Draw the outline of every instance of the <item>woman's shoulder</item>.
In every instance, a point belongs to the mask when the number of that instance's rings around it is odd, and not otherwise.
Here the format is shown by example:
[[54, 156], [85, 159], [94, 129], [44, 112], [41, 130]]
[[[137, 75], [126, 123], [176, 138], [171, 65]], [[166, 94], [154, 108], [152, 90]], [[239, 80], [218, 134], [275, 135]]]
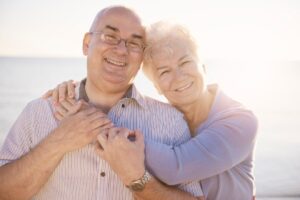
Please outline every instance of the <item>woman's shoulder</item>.
[[210, 124], [218, 122], [222, 123], [231, 123], [256, 127], [258, 123], [257, 117], [256, 116], [253, 111], [244, 105], [240, 102], [228, 96], [222, 89], [218, 87], [216, 93], [215, 99], [208, 118], [207, 122]]

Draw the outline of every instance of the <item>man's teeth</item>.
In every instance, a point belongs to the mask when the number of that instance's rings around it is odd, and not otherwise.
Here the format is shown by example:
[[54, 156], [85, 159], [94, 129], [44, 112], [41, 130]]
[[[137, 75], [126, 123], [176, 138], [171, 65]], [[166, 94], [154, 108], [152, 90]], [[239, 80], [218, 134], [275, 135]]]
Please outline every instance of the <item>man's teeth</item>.
[[106, 58], [106, 60], [108, 63], [120, 66], [124, 66], [127, 64], [125, 62], [121, 62], [119, 61], [113, 60]]
[[180, 92], [188, 88], [192, 85], [192, 82], [180, 88], [179, 88], [175, 90]]

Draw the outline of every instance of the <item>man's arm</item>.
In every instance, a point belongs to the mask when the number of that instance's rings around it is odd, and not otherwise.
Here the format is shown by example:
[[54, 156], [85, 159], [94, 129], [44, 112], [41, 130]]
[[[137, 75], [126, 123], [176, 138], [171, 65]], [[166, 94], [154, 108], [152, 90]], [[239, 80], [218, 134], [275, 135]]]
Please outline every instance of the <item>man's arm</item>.
[[62, 158], [65, 153], [59, 148], [50, 142], [47, 141], [51, 139], [47, 138], [38, 145], [31, 151], [17, 160], [0, 167], [0, 199], [17, 199], [29, 199], [36, 193], [37, 193], [48, 179]]
[[[138, 179], [142, 177], [145, 171], [144, 158], [145, 160], [144, 150], [144, 146], [143, 135], [138, 131], [131, 131], [125, 128], [112, 128], [106, 134], [102, 134], [98, 136], [98, 140], [101, 146], [101, 148], [96, 149], [97, 153], [105, 160], [109, 163], [111, 167], [117, 174], [125, 185], [130, 185], [133, 181]], [[145, 187], [142, 191], [134, 192], [135, 196], [139, 199], [152, 200], [160, 199], [169, 200], [192, 200], [192, 199], [196, 200], [197, 198], [192, 196], [192, 195], [177, 188], [164, 185], [153, 177], [151, 177], [149, 181], [145, 185]], [[127, 138], [134, 138], [132, 142]]]
[[134, 192], [134, 196], [139, 200], [155, 200], [159, 199], [170, 200], [202, 200], [206, 199], [202, 196], [203, 197], [195, 197], [188, 193], [181, 190], [176, 187], [167, 186], [156, 179], [152, 177], [150, 181], [146, 184], [144, 189], [143, 190], [138, 192]]
[[28, 126], [33, 121], [37, 123], [44, 123], [38, 119], [31, 118], [34, 115], [27, 114], [35, 109], [27, 106], [18, 119], [12, 128], [0, 152], [0, 162], [5, 165], [0, 167], [0, 199], [12, 199], [16, 200], [21, 199], [29, 199], [40, 190], [47, 181], [65, 154], [66, 153], [82, 147], [95, 140], [97, 135], [107, 120], [103, 118], [103, 112], [101, 114], [94, 109], [88, 109], [72, 115], [63, 120], [58, 128], [57, 128], [36, 146], [31, 149], [29, 135], [34, 133], [34, 126]]

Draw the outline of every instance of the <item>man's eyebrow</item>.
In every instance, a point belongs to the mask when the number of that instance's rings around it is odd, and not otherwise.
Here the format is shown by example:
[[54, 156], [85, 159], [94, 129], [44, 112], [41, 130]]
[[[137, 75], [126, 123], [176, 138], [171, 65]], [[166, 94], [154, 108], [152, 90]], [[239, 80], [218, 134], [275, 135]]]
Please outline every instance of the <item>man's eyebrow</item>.
[[115, 32], [120, 32], [119, 29], [110, 25], [107, 25], [106, 24], [105, 29], [109, 29]]
[[[119, 32], [121, 31], [117, 28], [110, 25], [106, 25], [105, 28], [105, 29], [109, 29], [115, 32]], [[138, 34], [134, 34], [136, 33], [132, 34], [133, 39], [134, 38], [143, 40], [143, 36]]]

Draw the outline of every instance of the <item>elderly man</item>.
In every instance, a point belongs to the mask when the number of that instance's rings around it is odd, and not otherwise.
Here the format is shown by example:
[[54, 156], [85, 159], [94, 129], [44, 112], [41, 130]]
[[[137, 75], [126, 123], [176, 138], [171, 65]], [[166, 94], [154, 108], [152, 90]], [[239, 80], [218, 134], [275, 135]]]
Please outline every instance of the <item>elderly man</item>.
[[[126, 176], [119, 178], [106, 162], [95, 153], [93, 144], [100, 132], [113, 126], [129, 128], [133, 130], [140, 129], [144, 136], [138, 133], [134, 136], [149, 138], [171, 144], [178, 144], [190, 139], [189, 130], [180, 113], [170, 106], [142, 96], [137, 91], [132, 82], [140, 67], [143, 55], [145, 33], [139, 17], [130, 9], [120, 6], [106, 8], [99, 12], [94, 21], [89, 32], [85, 34], [83, 41], [83, 52], [87, 57], [87, 79], [78, 86], [76, 96], [80, 99], [84, 99], [94, 106], [74, 113], [60, 122], [54, 118], [54, 108], [49, 100], [38, 99], [29, 103], [23, 111], [11, 129], [0, 152], [0, 199], [111, 199], [133, 199], [135, 193], [141, 199], [197, 199], [189, 193], [199, 196], [202, 188], [196, 184], [189, 184], [181, 186], [185, 191], [176, 188], [163, 185], [141, 167], [135, 168], [140, 170], [129, 170]], [[142, 164], [144, 154], [142, 152], [133, 157], [128, 154], [128, 162]], [[163, 132], [173, 132], [172, 138]], [[82, 105], [79, 101], [77, 108]], [[104, 111], [107, 115], [98, 110]]]

